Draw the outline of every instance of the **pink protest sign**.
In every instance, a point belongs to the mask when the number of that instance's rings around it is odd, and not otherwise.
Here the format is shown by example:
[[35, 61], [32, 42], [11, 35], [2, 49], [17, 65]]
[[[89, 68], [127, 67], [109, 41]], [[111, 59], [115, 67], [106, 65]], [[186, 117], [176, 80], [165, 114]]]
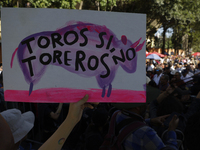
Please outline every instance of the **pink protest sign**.
[[[145, 102], [146, 96], [144, 87], [146, 79], [144, 70], [145, 56], [145, 15], [137, 14], [106, 13], [90, 11], [62, 10], [46, 9], [13, 9], [3, 8], [2, 20], [6, 22], [2, 25], [2, 30], [5, 34], [5, 38], [2, 39], [6, 46], [3, 47], [3, 53], [6, 59], [3, 58], [5, 82], [5, 101], [36, 102], [72, 102], [82, 98], [85, 94], [89, 94], [89, 101], [96, 102]], [[21, 31], [17, 37], [12, 37], [15, 44], [9, 44], [9, 32], [12, 33], [12, 25], [6, 25], [10, 20], [6, 18], [12, 18], [13, 15], [17, 15], [17, 18], [23, 18], [23, 20], [15, 20], [18, 24], [22, 25]], [[56, 23], [47, 17], [49, 15], [64, 15], [66, 22], [59, 26], [62, 22], [57, 19]], [[44, 30], [47, 25], [44, 20], [40, 19], [44, 17], [48, 22], [52, 23], [48, 25], [55, 30]], [[117, 27], [116, 17], [127, 22]], [[98, 21], [106, 18], [111, 18], [106, 22]], [[17, 76], [19, 82], [16, 86], [15, 75]], [[34, 12], [37, 14], [44, 14], [39, 16], [35, 16]], [[23, 13], [30, 14], [24, 17]], [[139, 20], [136, 24], [134, 18]], [[89, 12], [93, 15], [88, 17]], [[38, 28], [34, 29], [36, 23]], [[41, 22], [39, 27], [37, 22]], [[130, 23], [133, 23], [132, 27], [130, 27]], [[127, 15], [124, 19], [121, 17]], [[129, 19], [132, 15], [132, 20]]]

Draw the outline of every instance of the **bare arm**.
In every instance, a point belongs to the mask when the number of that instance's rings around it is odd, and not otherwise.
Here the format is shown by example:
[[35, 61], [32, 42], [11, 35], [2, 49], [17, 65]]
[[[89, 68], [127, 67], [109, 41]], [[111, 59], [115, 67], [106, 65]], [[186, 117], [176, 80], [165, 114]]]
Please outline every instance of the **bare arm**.
[[168, 96], [176, 89], [170, 85], [169, 85], [167, 89], [165, 89], [167, 90], [163, 92], [158, 96], [157, 101], [159, 104]]
[[64, 121], [52, 136], [38, 149], [41, 150], [46, 150], [50, 149], [55, 150], [60, 150], [65, 142], [70, 133], [76, 124], [80, 121], [83, 111], [84, 108], [87, 107], [93, 109], [93, 106], [90, 104], [86, 103], [89, 97], [87, 96], [89, 95], [85, 95], [81, 100], [75, 103], [71, 103], [70, 105], [68, 114], [65, 120]]

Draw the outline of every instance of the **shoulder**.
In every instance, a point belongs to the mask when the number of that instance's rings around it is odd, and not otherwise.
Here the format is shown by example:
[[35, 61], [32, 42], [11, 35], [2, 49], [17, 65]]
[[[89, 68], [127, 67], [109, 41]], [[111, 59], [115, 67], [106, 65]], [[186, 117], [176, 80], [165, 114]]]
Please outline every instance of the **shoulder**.
[[135, 131], [135, 133], [133, 134], [137, 134], [144, 137], [144, 136], [148, 136], [148, 137], [157, 135], [156, 131], [147, 125], [148, 126], [144, 126]]
[[131, 143], [132, 146], [136, 144], [137, 146], [145, 148], [143, 147], [146, 147], [147, 149], [149, 149], [145, 146], [150, 145], [156, 149], [158, 148], [159, 149], [163, 147], [164, 147], [164, 145], [162, 141], [159, 137], [155, 131], [155, 130], [148, 126], [144, 126], [140, 128], [134, 132], [129, 135], [125, 141], [125, 143], [123, 144], [127, 145]]

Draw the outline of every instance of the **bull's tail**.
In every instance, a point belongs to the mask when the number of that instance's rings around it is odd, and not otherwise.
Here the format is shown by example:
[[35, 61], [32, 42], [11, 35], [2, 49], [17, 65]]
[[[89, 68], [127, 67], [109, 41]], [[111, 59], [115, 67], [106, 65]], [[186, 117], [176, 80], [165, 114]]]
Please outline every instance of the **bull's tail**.
[[19, 48], [16, 48], [12, 55], [11, 60], [10, 67], [12, 68], [15, 55], [18, 49]]

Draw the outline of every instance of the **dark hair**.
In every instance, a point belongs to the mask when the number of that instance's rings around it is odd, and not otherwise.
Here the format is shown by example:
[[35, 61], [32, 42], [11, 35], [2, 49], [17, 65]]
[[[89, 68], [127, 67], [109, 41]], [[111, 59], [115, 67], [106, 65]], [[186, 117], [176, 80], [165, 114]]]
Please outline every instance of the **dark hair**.
[[99, 108], [97, 108], [93, 113], [92, 118], [92, 122], [96, 125], [94, 126], [101, 127], [103, 126], [107, 123], [108, 119], [108, 112], [105, 108], [101, 107]]
[[186, 124], [185, 132], [184, 133], [185, 137], [185, 141], [186, 145], [189, 150], [199, 150], [200, 132], [200, 112], [199, 112], [195, 114], [189, 118]]
[[187, 70], [185, 68], [182, 72], [182, 74], [188, 73], [187, 72]]
[[168, 67], [165, 67], [165, 69], [170, 69], [169, 65]]
[[178, 73], [179, 76], [181, 76], [181, 73], [179, 72], [175, 72]]
[[169, 81], [169, 76], [166, 74], [164, 74], [160, 77], [164, 77], [165, 80]]
[[182, 113], [184, 109], [183, 104], [177, 99], [173, 96], [169, 95], [171, 96], [166, 97], [160, 104], [158, 107], [157, 111], [157, 115], [160, 116], [167, 115], [173, 113], [173, 112]]

